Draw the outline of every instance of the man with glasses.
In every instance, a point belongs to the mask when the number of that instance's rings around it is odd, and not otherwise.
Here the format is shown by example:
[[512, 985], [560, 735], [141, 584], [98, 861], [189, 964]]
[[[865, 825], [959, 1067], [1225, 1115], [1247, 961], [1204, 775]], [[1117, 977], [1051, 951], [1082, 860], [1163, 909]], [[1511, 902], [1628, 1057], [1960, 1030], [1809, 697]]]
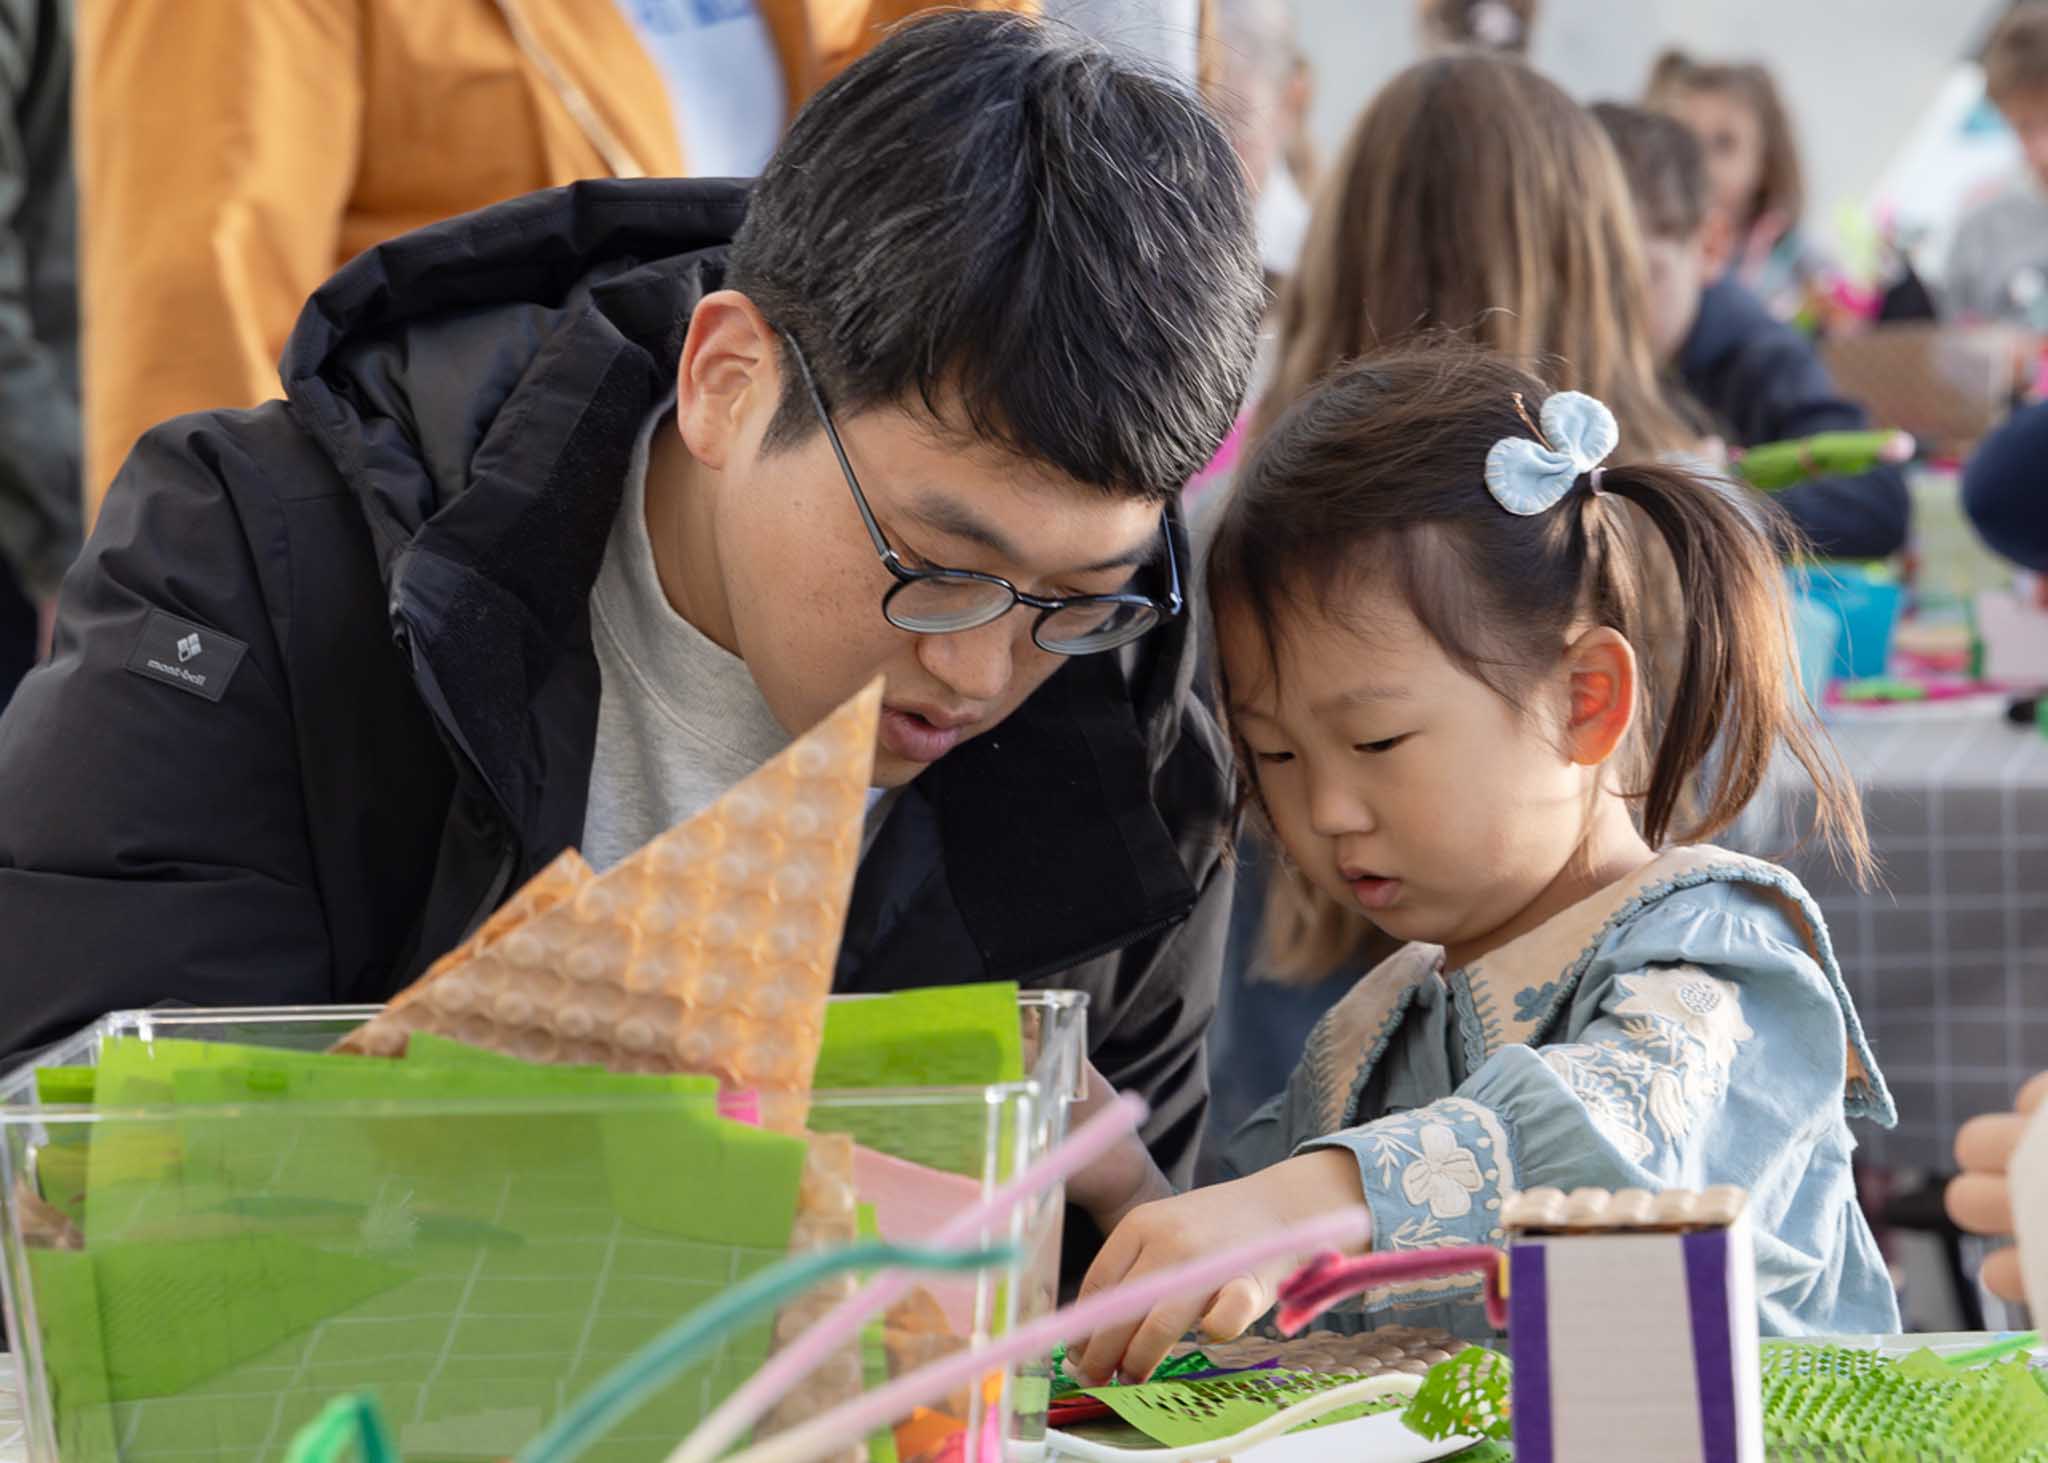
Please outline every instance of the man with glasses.
[[0, 1046], [16, 1052], [121, 1006], [378, 1001], [401, 987], [566, 845], [603, 867], [712, 800], [879, 673], [887, 678], [875, 801], [837, 976], [845, 992], [994, 979], [1088, 991], [1095, 1066], [1154, 1105], [1146, 1141], [1168, 1174], [1187, 1175], [1207, 1098], [1201, 1054], [1227, 919], [1228, 751], [1191, 692], [1196, 641], [1177, 491], [1226, 435], [1247, 382], [1262, 299], [1245, 189], [1227, 139], [1190, 93], [1035, 22], [971, 12], [909, 25], [825, 87], [798, 117], [760, 182], [606, 181], [530, 196], [378, 246], [346, 267], [310, 301], [284, 357], [285, 402], [174, 419], [137, 445], [63, 594], [56, 655], [0, 722]]

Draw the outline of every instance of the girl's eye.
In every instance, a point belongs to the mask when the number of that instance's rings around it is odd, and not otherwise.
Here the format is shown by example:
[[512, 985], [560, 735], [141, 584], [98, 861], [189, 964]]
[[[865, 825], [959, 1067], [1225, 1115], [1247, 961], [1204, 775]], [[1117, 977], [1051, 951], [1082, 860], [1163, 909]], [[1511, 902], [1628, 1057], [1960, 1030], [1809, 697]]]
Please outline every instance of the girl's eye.
[[1355, 750], [1369, 754], [1378, 755], [1390, 752], [1410, 738], [1405, 734], [1373, 742], [1357, 744]]
[[1278, 766], [1293, 762], [1294, 754], [1290, 752], [1254, 752], [1254, 757], [1263, 766]]

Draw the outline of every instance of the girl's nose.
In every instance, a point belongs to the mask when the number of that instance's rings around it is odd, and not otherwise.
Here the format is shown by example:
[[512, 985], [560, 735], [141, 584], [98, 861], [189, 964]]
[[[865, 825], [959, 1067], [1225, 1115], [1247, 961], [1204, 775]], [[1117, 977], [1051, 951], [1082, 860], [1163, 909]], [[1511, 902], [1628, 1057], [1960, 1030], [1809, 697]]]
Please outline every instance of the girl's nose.
[[1336, 770], [1311, 771], [1309, 791], [1310, 828], [1320, 837], [1333, 838], [1372, 831], [1376, 823], [1370, 807], [1354, 786]]

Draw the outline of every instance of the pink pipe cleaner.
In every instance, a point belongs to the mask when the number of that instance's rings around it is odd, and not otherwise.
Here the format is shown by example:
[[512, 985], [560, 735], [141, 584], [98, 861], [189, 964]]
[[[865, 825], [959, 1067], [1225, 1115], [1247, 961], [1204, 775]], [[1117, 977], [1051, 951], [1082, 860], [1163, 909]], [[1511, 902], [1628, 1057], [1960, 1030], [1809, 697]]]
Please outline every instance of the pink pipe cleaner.
[[[889, 1270], [878, 1273], [864, 1288], [828, 1312], [795, 1343], [771, 1359], [706, 1417], [672, 1457], [673, 1463], [710, 1463], [791, 1389], [856, 1336], [865, 1319], [899, 1300], [916, 1283], [912, 1272]], [[1042, 1159], [980, 1203], [959, 1212], [924, 1242], [935, 1248], [956, 1247], [1007, 1215], [1018, 1203], [1063, 1181], [1139, 1126], [1148, 1111], [1142, 1098], [1127, 1093], [1114, 1101]]]
[[[1278, 1256], [1333, 1246], [1357, 1246], [1371, 1235], [1370, 1212], [1360, 1206], [1320, 1216], [1198, 1260], [1119, 1285], [1023, 1326], [979, 1350], [957, 1353], [913, 1372], [739, 1454], [730, 1463], [798, 1463], [868, 1434], [878, 1427], [994, 1369], [1045, 1350], [1068, 1335], [1093, 1333], [1108, 1325], [1146, 1313], [1159, 1302], [1178, 1295], [1207, 1292]], [[668, 1463], [680, 1463], [684, 1453], [679, 1447]]]
[[1507, 1318], [1502, 1251], [1481, 1244], [1421, 1251], [1383, 1252], [1353, 1257], [1327, 1251], [1300, 1268], [1280, 1286], [1277, 1324], [1284, 1335], [1294, 1335], [1331, 1307], [1354, 1296], [1383, 1286], [1478, 1271], [1483, 1274], [1488, 1321], [1497, 1329], [1506, 1329]]

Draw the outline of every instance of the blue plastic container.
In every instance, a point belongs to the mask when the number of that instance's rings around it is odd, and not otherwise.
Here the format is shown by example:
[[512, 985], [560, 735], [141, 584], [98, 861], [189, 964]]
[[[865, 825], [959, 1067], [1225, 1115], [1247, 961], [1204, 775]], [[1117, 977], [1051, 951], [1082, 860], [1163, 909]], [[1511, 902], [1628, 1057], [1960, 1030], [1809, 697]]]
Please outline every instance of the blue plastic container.
[[1795, 590], [1791, 606], [1791, 621], [1798, 662], [1798, 679], [1810, 703], [1817, 708], [1823, 705], [1828, 685], [1835, 675], [1835, 655], [1841, 632], [1840, 623], [1832, 607], [1821, 603], [1808, 594]]
[[1818, 565], [1792, 576], [1793, 592], [1830, 613], [1838, 625], [1833, 658], [1833, 676], [1845, 679], [1865, 679], [1883, 676], [1888, 673], [1892, 643], [1904, 592], [1899, 584], [1880, 580], [1855, 565]]

